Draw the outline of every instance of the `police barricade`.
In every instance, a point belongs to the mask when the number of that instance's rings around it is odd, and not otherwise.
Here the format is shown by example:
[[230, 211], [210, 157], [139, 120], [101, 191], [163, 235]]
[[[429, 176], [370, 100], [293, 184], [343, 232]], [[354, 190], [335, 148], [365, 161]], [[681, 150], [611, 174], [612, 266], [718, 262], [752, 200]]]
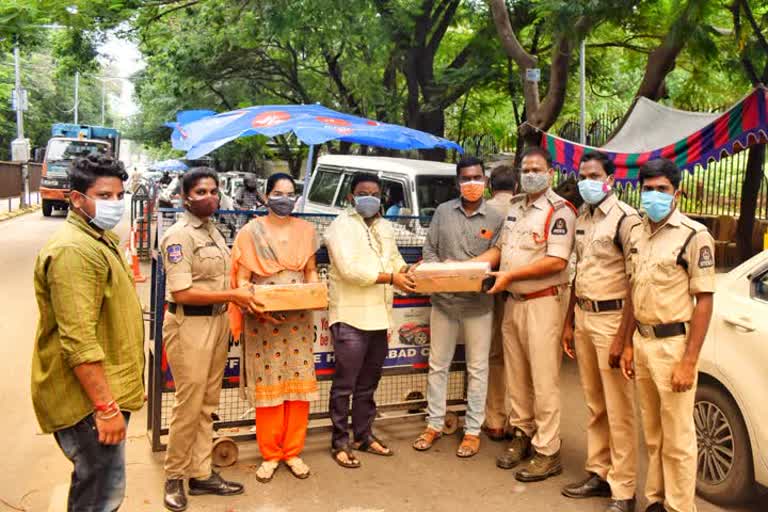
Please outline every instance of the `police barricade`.
[[[392, 326], [388, 342], [389, 347], [382, 378], [375, 397], [379, 413], [376, 421], [424, 416], [430, 337], [430, 302], [428, 297], [395, 294]], [[166, 448], [161, 437], [167, 435], [174, 398], [174, 381], [163, 348], [162, 325], [165, 308], [165, 278], [162, 255], [156, 249], [152, 254], [150, 336], [148, 398], [148, 430], [154, 452]], [[248, 400], [243, 399], [239, 387], [241, 349], [239, 340], [230, 339], [227, 365], [225, 370], [219, 406], [214, 418], [214, 429], [219, 437], [225, 436], [238, 441], [255, 439], [254, 410]], [[327, 310], [314, 312], [314, 358], [320, 398], [310, 403], [310, 430], [330, 429], [328, 421], [317, 421], [328, 418], [329, 395], [335, 362]], [[399, 217], [387, 219], [394, 223], [398, 247], [406, 262], [413, 263], [419, 260], [429, 222], [428, 218]], [[460, 342], [450, 369], [448, 387], [448, 406], [463, 406], [466, 402], [466, 388], [464, 346]], [[237, 233], [236, 226], [244, 226], [251, 217], [266, 213], [257, 211], [219, 211], [213, 218], [231, 248]], [[160, 208], [157, 217], [157, 241], [175, 221], [182, 210]], [[296, 215], [312, 223], [322, 239], [326, 227], [333, 221], [336, 215], [318, 214], [300, 214]], [[316, 255], [320, 279], [326, 281], [329, 262], [326, 248], [322, 246]], [[458, 414], [463, 413], [463, 407], [457, 407], [446, 416], [446, 432], [451, 433], [458, 428]]]

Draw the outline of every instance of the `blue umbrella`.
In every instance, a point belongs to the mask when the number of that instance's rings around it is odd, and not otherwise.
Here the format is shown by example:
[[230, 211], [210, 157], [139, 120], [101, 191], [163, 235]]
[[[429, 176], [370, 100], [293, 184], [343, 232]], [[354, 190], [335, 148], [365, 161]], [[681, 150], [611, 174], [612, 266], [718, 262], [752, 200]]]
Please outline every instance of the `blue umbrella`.
[[150, 165], [150, 169], [161, 171], [167, 171], [171, 172], [178, 171], [182, 172], [187, 170], [188, 166], [179, 160], [175, 159], [163, 160], [165, 161], [155, 162], [154, 164]]
[[187, 150], [186, 159], [196, 159], [237, 138], [260, 134], [271, 137], [292, 132], [302, 142], [311, 146], [335, 140], [399, 150], [440, 148], [454, 149], [463, 154], [462, 148], [454, 142], [414, 129], [367, 119], [338, 112], [319, 105], [271, 105], [250, 107], [200, 118], [183, 123], [184, 112], [179, 114], [179, 122], [165, 124], [175, 128], [171, 138], [174, 149]]

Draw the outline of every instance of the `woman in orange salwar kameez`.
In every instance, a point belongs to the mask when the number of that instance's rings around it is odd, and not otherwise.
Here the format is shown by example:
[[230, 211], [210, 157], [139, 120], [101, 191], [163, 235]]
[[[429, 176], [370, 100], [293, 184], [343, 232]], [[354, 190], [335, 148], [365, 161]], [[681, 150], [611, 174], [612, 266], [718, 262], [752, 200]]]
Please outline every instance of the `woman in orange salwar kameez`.
[[[262, 484], [270, 481], [280, 462], [284, 461], [294, 475], [302, 479], [309, 476], [310, 469], [299, 456], [303, 450], [308, 422], [310, 401], [317, 399], [318, 389], [314, 368], [313, 345], [313, 323], [311, 311], [296, 311], [277, 314], [243, 314], [238, 307], [230, 307], [230, 318], [234, 339], [243, 334], [243, 363], [241, 367], [241, 384], [247, 391], [256, 411], [256, 434], [263, 461], [255, 476]], [[280, 173], [271, 176], [267, 181], [268, 215], [252, 219], [238, 234], [232, 250], [232, 287], [250, 285], [254, 286], [318, 281], [315, 254], [320, 242], [312, 224], [290, 216], [296, 200], [294, 181], [289, 175]]]

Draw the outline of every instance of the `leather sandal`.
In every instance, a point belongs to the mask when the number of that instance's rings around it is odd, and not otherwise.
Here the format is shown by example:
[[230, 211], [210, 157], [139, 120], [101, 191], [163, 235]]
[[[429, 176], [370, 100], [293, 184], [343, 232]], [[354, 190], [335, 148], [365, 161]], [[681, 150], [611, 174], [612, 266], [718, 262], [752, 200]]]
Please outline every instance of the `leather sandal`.
[[[360, 467], [361, 465], [360, 461], [355, 458], [351, 448], [348, 445], [341, 448], [335, 448], [331, 449], [331, 453], [334, 460], [338, 465], [344, 468], [351, 469], [355, 469]], [[347, 455], [347, 462], [343, 461], [337, 456], [342, 452]]]
[[257, 480], [261, 483], [267, 483], [271, 481], [275, 473], [279, 466], [279, 461], [266, 461], [265, 459], [257, 470], [255, 476]]
[[293, 457], [284, 461], [288, 467], [293, 475], [294, 476], [299, 479], [307, 479], [310, 475], [310, 469], [302, 459], [298, 457]]
[[465, 434], [461, 443], [457, 450], [456, 455], [461, 458], [467, 458], [471, 457], [475, 455], [479, 452], [480, 444], [480, 439], [478, 435]]
[[438, 439], [442, 437], [443, 433], [439, 431], [435, 430], [431, 428], [427, 428], [417, 439], [412, 445], [415, 450], [420, 451], [426, 451], [430, 449]]
[[[388, 447], [379, 439], [375, 436], [371, 435], [367, 441], [353, 444], [352, 446], [355, 450], [381, 456], [391, 456], [395, 453]], [[377, 443], [384, 451], [378, 450], [372, 447], [373, 443]]]

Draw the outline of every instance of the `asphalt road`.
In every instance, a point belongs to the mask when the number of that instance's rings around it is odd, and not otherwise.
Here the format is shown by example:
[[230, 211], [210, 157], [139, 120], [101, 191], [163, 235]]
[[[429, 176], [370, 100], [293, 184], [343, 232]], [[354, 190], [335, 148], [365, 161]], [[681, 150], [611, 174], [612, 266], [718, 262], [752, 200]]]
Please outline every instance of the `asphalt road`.
[[[246, 483], [246, 494], [234, 498], [191, 497], [189, 511], [247, 512], [330, 511], [352, 512], [416, 510], [425, 511], [483, 511], [596, 512], [604, 510], [605, 500], [572, 501], [560, 496], [561, 485], [581, 478], [585, 447], [585, 424], [586, 412], [575, 364], [565, 363], [562, 374], [563, 398], [563, 455], [565, 470], [562, 475], [541, 483], [524, 485], [515, 481], [512, 474], [495, 468], [493, 459], [502, 447], [483, 438], [480, 455], [468, 460], [459, 460], [454, 454], [460, 440], [457, 436], [443, 438], [430, 453], [417, 453], [409, 447], [424, 425], [417, 419], [394, 422], [377, 428], [377, 433], [397, 451], [395, 457], [389, 458], [362, 455], [363, 467], [358, 470], [345, 470], [335, 465], [328, 453], [328, 432], [310, 432], [304, 457], [314, 473], [307, 481], [297, 481], [283, 466], [270, 484], [259, 484], [253, 475], [260, 459], [255, 443], [241, 444], [238, 464], [223, 471], [225, 476]], [[0, 349], [0, 409], [5, 413], [0, 425], [0, 458], [4, 475], [0, 480], [0, 510], [64, 511], [71, 464], [61, 454], [52, 436], [39, 435], [29, 395], [30, 362], [37, 318], [32, 279], [34, 260], [41, 246], [63, 222], [63, 218], [43, 218], [39, 211], [0, 224], [0, 284], [0, 332], [4, 334]], [[162, 511], [162, 454], [152, 454], [145, 433], [146, 418], [143, 411], [132, 418], [127, 449], [128, 490], [122, 511]], [[700, 499], [697, 506], [700, 512], [725, 511]], [[740, 512], [768, 510], [768, 501], [735, 510]], [[117, 230], [124, 235], [127, 231], [127, 222]], [[140, 291], [146, 303], [147, 291], [144, 286]], [[639, 481], [643, 482], [644, 460]]]

